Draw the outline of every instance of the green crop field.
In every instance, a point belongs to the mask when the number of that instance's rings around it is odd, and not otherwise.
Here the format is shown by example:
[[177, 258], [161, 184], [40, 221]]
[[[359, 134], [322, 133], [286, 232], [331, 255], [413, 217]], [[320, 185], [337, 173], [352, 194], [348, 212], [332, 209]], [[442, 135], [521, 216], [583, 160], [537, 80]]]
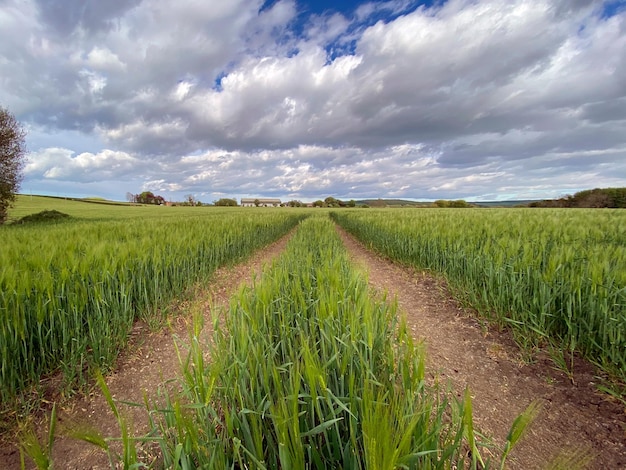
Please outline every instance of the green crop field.
[[[468, 390], [460, 401], [450, 397], [441, 387], [426, 384], [423, 346], [414, 343], [407, 325], [397, 319], [394, 305], [370, 297], [366, 279], [352, 267], [333, 224], [324, 213], [303, 220], [286, 250], [253, 287], [242, 290], [225, 316], [224, 328], [215, 332], [214, 341], [204, 345], [199, 342], [200, 319], [196, 324], [187, 357], [183, 358], [184, 384], [182, 394], [166, 394], [165, 405], [158, 401], [148, 405], [150, 428], [145, 436], [125, 437], [122, 459], [125, 468], [142, 467], [143, 463], [134, 451], [134, 442], [152, 441], [160, 446], [164, 468], [222, 468], [281, 469], [329, 468], [390, 470], [399, 468], [414, 469], [489, 468], [490, 452], [484, 452], [473, 426], [472, 400]], [[502, 451], [499, 468], [503, 468], [507, 456], [535, 412], [534, 404], [516, 421]], [[99, 446], [110, 453], [106, 439], [98, 437]], [[211, 363], [206, 363], [205, 347], [210, 348]], [[94, 433], [87, 432], [85, 437], [93, 440]]]
[[[22, 196], [10, 214], [12, 221], [45, 210], [58, 210], [71, 216], [62, 220], [0, 226], [0, 413], [12, 413], [35, 400], [42, 377], [62, 377], [69, 392], [81, 385], [96, 370], [109, 368], [126, 342], [134, 320], [160, 321], [168, 314], [167, 305], [199, 282], [208, 280], [217, 267], [240, 259], [299, 226], [287, 250], [254, 286], [237, 295], [211, 345], [211, 364], [204, 363], [205, 351], [193, 335], [182, 373], [185, 385], [181, 396], [165, 396], [166, 403], [149, 403], [150, 436], [123, 437], [128, 467], [137, 461], [132, 440], [158, 444], [166, 465], [247, 468], [399, 468], [483, 468], [473, 425], [471, 395], [449, 400], [444, 390], [428, 387], [424, 377], [424, 357], [390, 304], [370, 298], [366, 282], [352, 267], [328, 216], [370, 247], [399, 262], [442, 274], [459, 295], [492, 320], [513, 327], [520, 342], [551, 345], [558, 352], [580, 352], [614, 377], [626, 379], [626, 212], [613, 210], [462, 209], [323, 210], [136, 206]], [[514, 427], [500, 456], [505, 457], [536, 410], [532, 405]]]
[[369, 246], [392, 259], [420, 268], [443, 274], [459, 295], [492, 320], [513, 326], [519, 342], [553, 344], [555, 351], [566, 352], [578, 351], [610, 374], [622, 380], [626, 380], [626, 212], [622, 210], [556, 209], [478, 209], [466, 210], [444, 209], [369, 211], [332, 212], [334, 220]]
[[168, 302], [199, 281], [208, 279], [217, 267], [241, 258], [286, 233], [304, 217], [303, 211], [272, 210], [256, 211], [243, 209], [147, 207], [118, 206], [39, 198], [21, 197], [13, 214], [25, 215], [45, 209], [55, 209], [73, 216], [58, 222], [16, 225], [10, 224], [0, 227], [0, 384], [0, 397], [4, 408], [11, 409], [31, 395], [43, 375], [61, 372], [68, 386], [82, 382], [91, 368], [109, 366], [125, 343], [134, 320], [141, 317], [149, 321], [162, 314]]

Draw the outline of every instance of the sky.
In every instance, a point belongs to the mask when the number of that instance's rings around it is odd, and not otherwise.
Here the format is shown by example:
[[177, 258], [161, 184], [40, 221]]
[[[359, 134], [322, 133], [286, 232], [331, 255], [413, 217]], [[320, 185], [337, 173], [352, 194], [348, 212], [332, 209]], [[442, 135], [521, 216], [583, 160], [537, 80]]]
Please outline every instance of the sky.
[[592, 187], [626, 187], [626, 1], [577, 0], [395, 0], [370, 2], [315, 0], [0, 0], [0, 105], [12, 112], [27, 130], [27, 154], [22, 193], [124, 200], [127, 193], [153, 192], [175, 202], [189, 194], [206, 203], [225, 197], [274, 197], [310, 201], [331, 196], [343, 199], [394, 198], [422, 200], [463, 199], [473, 201], [554, 198]]

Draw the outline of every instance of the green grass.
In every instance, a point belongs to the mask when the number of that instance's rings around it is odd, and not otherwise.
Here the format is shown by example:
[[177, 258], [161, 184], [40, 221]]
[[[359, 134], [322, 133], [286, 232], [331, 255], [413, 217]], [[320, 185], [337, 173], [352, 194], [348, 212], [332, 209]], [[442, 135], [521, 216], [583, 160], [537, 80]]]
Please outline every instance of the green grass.
[[334, 220], [375, 250], [397, 261], [443, 274], [463, 299], [469, 302], [491, 320], [513, 327], [519, 341], [529, 347], [547, 343], [568, 356], [578, 351], [610, 375], [626, 382], [626, 216], [626, 212], [619, 210], [553, 210], [514, 209], [448, 210], [417, 210], [332, 212]]

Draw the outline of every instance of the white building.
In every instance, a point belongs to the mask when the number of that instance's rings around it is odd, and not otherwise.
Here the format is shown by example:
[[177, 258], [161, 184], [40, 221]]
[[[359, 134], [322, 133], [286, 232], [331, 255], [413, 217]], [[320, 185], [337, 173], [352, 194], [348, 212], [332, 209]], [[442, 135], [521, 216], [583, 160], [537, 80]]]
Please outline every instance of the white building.
[[281, 199], [269, 198], [241, 198], [241, 207], [253, 207], [257, 206], [262, 207], [278, 207], [281, 203]]

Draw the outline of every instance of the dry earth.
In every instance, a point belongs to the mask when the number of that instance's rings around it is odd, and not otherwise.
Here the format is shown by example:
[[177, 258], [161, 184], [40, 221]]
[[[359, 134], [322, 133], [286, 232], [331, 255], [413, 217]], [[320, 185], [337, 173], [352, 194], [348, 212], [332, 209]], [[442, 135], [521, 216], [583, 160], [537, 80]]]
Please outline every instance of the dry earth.
[[[415, 337], [426, 342], [430, 376], [450, 383], [458, 395], [468, 386], [474, 399], [475, 422], [486, 435], [494, 436], [493, 454], [497, 454], [514, 419], [530, 402], [539, 398], [544, 406], [527, 437], [512, 453], [506, 468], [517, 469], [541, 469], [561, 451], [583, 449], [594, 457], [589, 469], [626, 469], [626, 411], [623, 406], [596, 391], [593, 369], [582, 362], [576, 365], [575, 385], [564, 374], [554, 369], [551, 360], [539, 358], [533, 363], [522, 362], [519, 350], [507, 333], [487, 329], [467, 310], [460, 308], [447, 292], [443, 283], [431, 276], [392, 263], [370, 252], [348, 235], [339, 231], [356, 265], [368, 273], [370, 285], [378, 292], [388, 292], [397, 298], [399, 307]], [[114, 397], [120, 400], [142, 403], [144, 392], [153, 397], [158, 387], [177, 377], [180, 368], [174, 342], [175, 338], [187, 339], [191, 319], [185, 314], [176, 316], [170, 328], [151, 333], [145, 325], [137, 324], [130, 347], [120, 359], [114, 372], [106, 378]], [[220, 268], [205, 292], [200, 294], [200, 305], [206, 318], [205, 335], [210, 336], [212, 315], [224, 307], [242, 283], [251, 283], [254, 273], [260, 273], [262, 266], [282, 252], [288, 240], [287, 236], [240, 265]], [[95, 425], [106, 437], [119, 435], [117, 423], [104, 399], [97, 390], [88, 396], [66, 402], [60, 412], [60, 422], [81, 421]], [[54, 455], [57, 469], [110, 469], [106, 455], [93, 446], [61, 437], [55, 442]], [[0, 444], [0, 470], [21, 468], [15, 442]], [[135, 425], [136, 432], [141, 432], [146, 419], [144, 409], [122, 406], [125, 413]], [[142, 451], [149, 455], [152, 450], [147, 448]]]

